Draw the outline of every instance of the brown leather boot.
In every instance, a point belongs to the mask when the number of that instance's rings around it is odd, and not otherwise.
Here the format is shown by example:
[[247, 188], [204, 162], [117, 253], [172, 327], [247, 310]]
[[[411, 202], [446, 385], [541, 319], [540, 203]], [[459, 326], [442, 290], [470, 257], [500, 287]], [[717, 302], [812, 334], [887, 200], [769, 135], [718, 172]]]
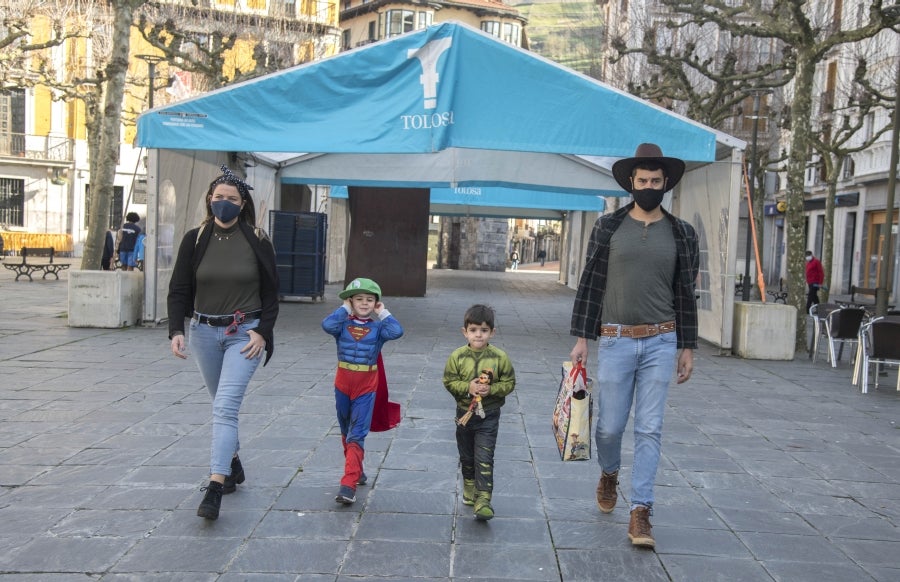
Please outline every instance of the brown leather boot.
[[605, 513], [609, 513], [613, 511], [617, 501], [618, 470], [612, 473], [606, 473], [601, 471], [601, 477], [596, 490], [596, 494], [597, 504], [601, 512]]
[[628, 536], [633, 545], [653, 548], [656, 544], [651, 532], [650, 515], [649, 507], [639, 506], [631, 511], [630, 518], [630, 522], [628, 532]]

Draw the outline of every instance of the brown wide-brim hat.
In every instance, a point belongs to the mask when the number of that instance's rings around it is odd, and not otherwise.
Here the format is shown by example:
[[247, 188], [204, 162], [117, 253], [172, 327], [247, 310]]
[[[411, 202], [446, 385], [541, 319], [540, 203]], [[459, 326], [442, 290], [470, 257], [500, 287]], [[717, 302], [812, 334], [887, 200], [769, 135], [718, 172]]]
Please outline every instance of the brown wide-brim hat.
[[612, 173], [617, 183], [627, 192], [632, 192], [631, 176], [634, 168], [638, 163], [651, 161], [660, 163], [663, 167], [667, 180], [665, 187], [666, 191], [672, 190], [683, 176], [685, 169], [685, 163], [681, 159], [663, 156], [661, 148], [657, 144], [643, 143], [637, 147], [634, 157], [621, 159], [615, 162], [612, 167]]

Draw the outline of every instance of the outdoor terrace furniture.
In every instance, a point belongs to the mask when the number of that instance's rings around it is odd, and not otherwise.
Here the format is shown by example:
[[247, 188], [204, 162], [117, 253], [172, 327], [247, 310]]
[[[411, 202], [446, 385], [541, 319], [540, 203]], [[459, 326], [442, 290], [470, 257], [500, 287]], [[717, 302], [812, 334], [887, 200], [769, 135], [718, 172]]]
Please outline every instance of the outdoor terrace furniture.
[[856, 303], [856, 295], [870, 296], [874, 299], [876, 295], [876, 289], [872, 288], [858, 287], [852, 284], [850, 288], [851, 295], [850, 302], [852, 303]]
[[[43, 272], [42, 278], [45, 279], [51, 274], [58, 280], [60, 271], [69, 268], [68, 264], [53, 263], [54, 255], [54, 247], [48, 247], [44, 248], [38, 247], [22, 247], [20, 252], [21, 262], [4, 262], [3, 266], [8, 269], [14, 271], [16, 274], [15, 280], [18, 281], [20, 277], [27, 276], [29, 281], [33, 281], [32, 274], [36, 272]], [[34, 261], [34, 257], [48, 257], [49, 260], [45, 262], [38, 262]]]
[[822, 303], [818, 304], [814, 304], [810, 307], [809, 314], [813, 319], [814, 329], [808, 356], [814, 361], [816, 360], [819, 348], [819, 339], [826, 334], [825, 319], [829, 313], [842, 307], [839, 303]]
[[[829, 357], [832, 367], [836, 367], [845, 343], [856, 344], [859, 340], [860, 329], [867, 315], [865, 309], [857, 307], [844, 307], [831, 311], [827, 314], [824, 321], [826, 329], [825, 335], [828, 339]], [[836, 355], [835, 350], [836, 343], [840, 345], [840, 350]]]
[[[860, 330], [858, 355], [856, 365], [854, 369], [853, 384], [861, 382], [860, 389], [862, 393], [867, 393], [868, 387], [870, 365], [875, 364], [874, 382], [876, 390], [878, 386], [879, 370], [881, 365], [887, 365], [900, 366], [900, 316], [894, 315], [875, 318], [865, 323]], [[897, 390], [900, 391], [900, 371], [898, 369]]]

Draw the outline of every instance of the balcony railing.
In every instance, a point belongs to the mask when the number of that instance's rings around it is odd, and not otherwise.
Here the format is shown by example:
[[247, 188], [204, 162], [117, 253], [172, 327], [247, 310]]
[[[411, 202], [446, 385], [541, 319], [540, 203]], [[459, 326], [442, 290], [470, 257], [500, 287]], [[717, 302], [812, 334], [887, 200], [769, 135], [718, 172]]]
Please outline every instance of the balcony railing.
[[72, 162], [74, 153], [74, 143], [72, 139], [55, 136], [40, 136], [16, 133], [1, 133], [0, 138], [0, 157], [34, 160], [45, 161]]

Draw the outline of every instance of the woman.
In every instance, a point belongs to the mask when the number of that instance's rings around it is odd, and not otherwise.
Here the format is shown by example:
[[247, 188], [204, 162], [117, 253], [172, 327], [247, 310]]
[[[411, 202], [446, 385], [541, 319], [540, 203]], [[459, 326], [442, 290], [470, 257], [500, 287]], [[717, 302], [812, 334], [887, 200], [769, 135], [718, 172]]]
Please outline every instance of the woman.
[[273, 245], [266, 235], [257, 227], [254, 202], [249, 192], [252, 188], [223, 165], [223, 174], [210, 183], [206, 198], [207, 215], [201, 226], [187, 232], [181, 243], [170, 283], [168, 299], [169, 334], [172, 352], [177, 357], [185, 359], [185, 319], [190, 318], [188, 343], [213, 401], [213, 423], [209, 485], [196, 514], [207, 519], [217, 519], [223, 494], [233, 492], [246, 478], [239, 457], [238, 412], [248, 384], [265, 351], [265, 366], [273, 352], [273, 330], [278, 312], [278, 282]]

